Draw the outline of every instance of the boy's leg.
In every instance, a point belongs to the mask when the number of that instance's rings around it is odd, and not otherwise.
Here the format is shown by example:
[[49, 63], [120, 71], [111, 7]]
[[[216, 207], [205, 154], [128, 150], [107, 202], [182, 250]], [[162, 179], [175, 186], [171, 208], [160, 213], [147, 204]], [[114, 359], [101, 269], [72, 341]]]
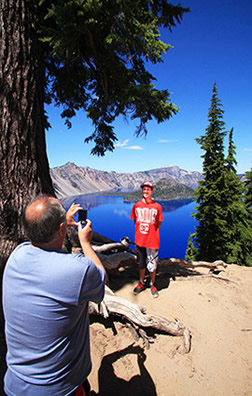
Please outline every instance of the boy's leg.
[[153, 297], [158, 297], [158, 292], [155, 285], [156, 271], [158, 263], [158, 250], [152, 249], [146, 249], [147, 251], [147, 269], [149, 270], [150, 276], [150, 287]]
[[137, 263], [139, 267], [139, 280], [140, 278], [138, 285], [133, 289], [134, 294], [138, 294], [139, 293], [145, 289], [144, 280], [146, 268], [146, 260], [147, 256], [146, 252], [146, 248], [136, 246], [137, 259]]
[[144, 284], [145, 272], [146, 272], [145, 268], [143, 269], [141, 269], [139, 270], [140, 280], [141, 283]]
[[151, 284], [154, 285], [155, 283], [156, 274], [156, 270], [152, 272], [150, 272], [150, 276]]
[[144, 278], [146, 269], [147, 261], [147, 249], [143, 247], [136, 246], [137, 260], [137, 265], [138, 263], [140, 281], [143, 283], [144, 283]]

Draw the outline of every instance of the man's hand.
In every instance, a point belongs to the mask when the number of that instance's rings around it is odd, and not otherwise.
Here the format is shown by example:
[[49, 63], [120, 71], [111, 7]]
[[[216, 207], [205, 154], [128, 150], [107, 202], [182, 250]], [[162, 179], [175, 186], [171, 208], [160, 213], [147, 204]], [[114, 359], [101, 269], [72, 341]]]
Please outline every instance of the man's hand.
[[78, 223], [75, 221], [74, 216], [82, 207], [81, 208], [80, 204], [75, 204], [73, 203], [68, 210], [66, 214], [66, 222], [68, 227], [73, 226], [78, 226]]
[[94, 251], [91, 244], [91, 241], [93, 233], [91, 226], [91, 221], [87, 219], [87, 224], [83, 227], [79, 221], [78, 226], [78, 234], [82, 250], [85, 256], [89, 258], [93, 261], [95, 265], [99, 267], [106, 273], [105, 269], [102, 263], [97, 255]]
[[79, 221], [78, 226], [78, 234], [81, 245], [82, 244], [90, 243], [91, 239], [92, 239], [93, 233], [91, 225], [91, 221], [87, 219], [86, 221], [86, 225], [83, 227]]

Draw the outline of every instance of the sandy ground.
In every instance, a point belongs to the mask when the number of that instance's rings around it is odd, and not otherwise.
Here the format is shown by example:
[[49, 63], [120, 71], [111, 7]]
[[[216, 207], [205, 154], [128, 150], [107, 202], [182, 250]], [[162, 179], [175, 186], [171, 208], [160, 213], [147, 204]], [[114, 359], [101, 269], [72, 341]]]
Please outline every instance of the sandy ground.
[[199, 278], [199, 273], [206, 274], [207, 270], [202, 269], [194, 273], [190, 271], [175, 272], [170, 268], [158, 272], [157, 283], [159, 298], [153, 299], [148, 288], [136, 297], [132, 291], [137, 282], [137, 273], [135, 269], [127, 270], [120, 274], [120, 277], [110, 279], [110, 285], [116, 294], [146, 308], [148, 313], [154, 313], [173, 321], [176, 317], [191, 331], [192, 337], [191, 351], [187, 354], [181, 354], [178, 347], [183, 344], [183, 338], [154, 333], [149, 349], [144, 348], [142, 340], [135, 341], [129, 329], [120, 320], [106, 324], [93, 322], [90, 328], [93, 369], [89, 377], [93, 395], [156, 395], [160, 396], [175, 395], [187, 396], [222, 395], [252, 395], [252, 314], [251, 310], [252, 298], [252, 268], [248, 268], [231, 265], [220, 275], [230, 278], [233, 282], [210, 278]]

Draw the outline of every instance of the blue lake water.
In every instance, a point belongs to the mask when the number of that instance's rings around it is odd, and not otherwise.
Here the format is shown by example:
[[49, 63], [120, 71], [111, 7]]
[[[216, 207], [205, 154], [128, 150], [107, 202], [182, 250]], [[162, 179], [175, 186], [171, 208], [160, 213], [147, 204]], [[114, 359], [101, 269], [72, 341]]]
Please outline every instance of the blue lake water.
[[[88, 210], [88, 217], [92, 222], [92, 226], [93, 230], [115, 241], [119, 242], [121, 238], [128, 236], [131, 241], [134, 241], [134, 222], [130, 218], [130, 214], [134, 203], [128, 203], [124, 202], [122, 197], [108, 196], [104, 196], [92, 194], [80, 195], [66, 198], [61, 201], [67, 210], [73, 202], [80, 204], [83, 208]], [[159, 257], [164, 258], [169, 257], [184, 258], [190, 233], [194, 232], [194, 228], [197, 223], [195, 219], [192, 218], [191, 214], [194, 210], [195, 202], [188, 199], [187, 200], [165, 201], [158, 201], [162, 207], [164, 220], [160, 229], [160, 244]]]

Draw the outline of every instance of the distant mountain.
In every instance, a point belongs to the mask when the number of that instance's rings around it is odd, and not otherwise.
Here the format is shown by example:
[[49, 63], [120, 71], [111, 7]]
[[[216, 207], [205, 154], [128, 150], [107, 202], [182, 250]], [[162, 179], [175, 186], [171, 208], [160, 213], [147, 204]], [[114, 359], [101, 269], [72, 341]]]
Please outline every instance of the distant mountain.
[[[194, 190], [187, 186], [172, 179], [160, 179], [155, 186], [153, 193], [153, 197], [155, 200], [166, 201], [181, 199], [189, 199], [194, 197]], [[124, 201], [129, 202], [136, 202], [142, 198], [142, 192], [140, 188], [138, 191], [127, 193], [124, 198]]]
[[114, 171], [108, 172], [109, 171], [98, 170], [87, 167], [81, 167], [69, 162], [62, 166], [53, 168], [50, 170], [53, 183], [56, 193], [60, 197], [64, 197], [95, 192], [114, 191], [119, 191], [128, 192], [138, 190], [141, 184], [144, 180], [150, 180], [155, 184], [162, 179], [170, 179], [194, 189], [197, 187], [198, 181], [202, 179], [202, 174], [198, 172], [191, 172], [181, 169], [177, 166], [171, 166], [145, 171], [130, 173], [119, 173]]

